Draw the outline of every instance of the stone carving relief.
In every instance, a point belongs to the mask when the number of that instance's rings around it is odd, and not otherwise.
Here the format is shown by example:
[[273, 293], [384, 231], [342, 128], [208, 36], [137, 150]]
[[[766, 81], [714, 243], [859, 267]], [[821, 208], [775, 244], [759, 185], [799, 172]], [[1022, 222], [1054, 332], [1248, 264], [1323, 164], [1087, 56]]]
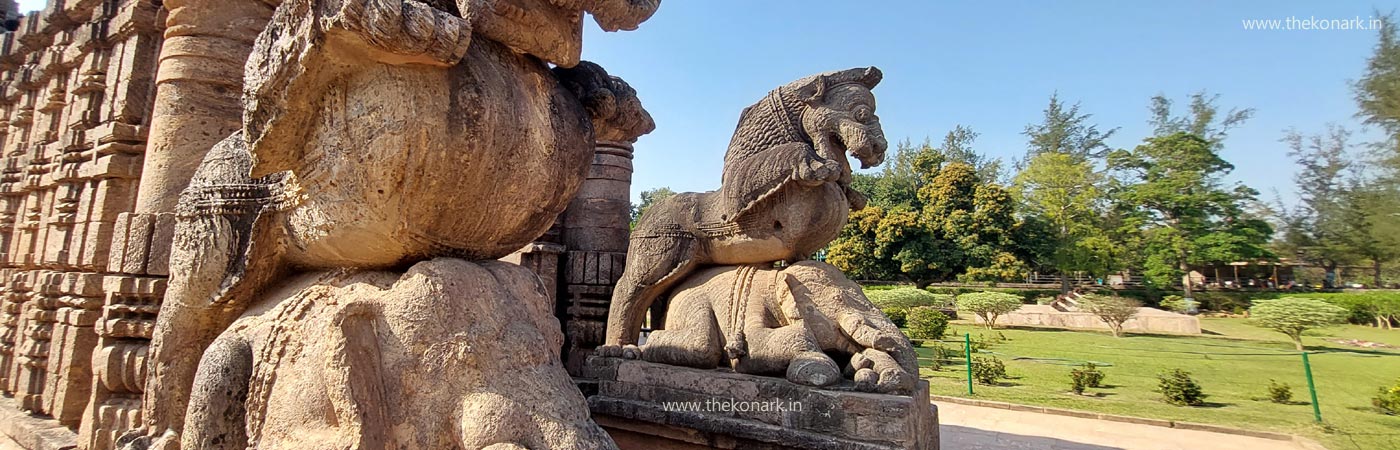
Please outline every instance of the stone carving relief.
[[[324, 280], [302, 283], [300, 290], [285, 290], [286, 274], [401, 267], [436, 256], [489, 261], [513, 252], [544, 232], [578, 191], [594, 154], [595, 120], [623, 140], [651, 131], [650, 117], [622, 119], [622, 113], [641, 110], [630, 87], [592, 64], [577, 61], [582, 14], [590, 11], [604, 28], [631, 29], [651, 15], [659, 1], [605, 0], [584, 2], [523, 0], [428, 2], [381, 0], [286, 0], [278, 6], [249, 56], [244, 83], [244, 127], [212, 148], [181, 196], [176, 215], [168, 291], [156, 323], [143, 404], [144, 428], [120, 440], [131, 448], [240, 448], [240, 438], [264, 448], [297, 448], [299, 436], [278, 433], [299, 417], [335, 411], [334, 436], [364, 445], [377, 442], [441, 449], [442, 433], [386, 434], [394, 424], [413, 426], [424, 411], [367, 411], [367, 397], [412, 387], [414, 369], [375, 378], [375, 367], [416, 368], [412, 351], [393, 356], [388, 351], [455, 339], [442, 333], [394, 334], [395, 326], [428, 326], [444, 307], [473, 310], [497, 303], [550, 304], [538, 282], [508, 281], [492, 263], [466, 263], [461, 273], [434, 270], [430, 280], [364, 281], [389, 292], [333, 289], [342, 284]], [[587, 418], [580, 395], [562, 370], [558, 344], [539, 348], [518, 367], [481, 366], [468, 360], [450, 360], [445, 371], [479, 377], [480, 383], [422, 393], [421, 402], [464, 402], [472, 411], [453, 434], [462, 448], [481, 448], [498, 438], [536, 448], [608, 448], [612, 444]], [[340, 385], [331, 382], [317, 402], [243, 411], [242, 394], [252, 406], [286, 386], [321, 379], [279, 366], [267, 352], [279, 355], [317, 345], [316, 321], [344, 322], [344, 315], [365, 316], [342, 324], [343, 346], [305, 353], [312, 360], [323, 355], [354, 373]], [[533, 369], [557, 407], [575, 410], [530, 421], [523, 410], [498, 422], [468, 420], [502, 406], [496, 399], [475, 404], [463, 399], [517, 378], [506, 372]], [[439, 304], [408, 306], [360, 302], [409, 286], [496, 286], [484, 293], [426, 296]], [[478, 318], [481, 327], [527, 325], [547, 338], [559, 327], [550, 310]], [[538, 428], [532, 435], [491, 428], [525, 426], [528, 421]], [[534, 393], [504, 394], [506, 400], [530, 403]], [[427, 315], [399, 321], [386, 316], [396, 313]], [[247, 417], [248, 436], [236, 418]]]
[[[785, 373], [793, 382], [822, 386], [840, 381], [837, 362], [822, 351], [831, 351], [847, 361], [860, 388], [893, 392], [911, 389], [917, 374], [908, 341], [837, 270], [818, 264], [800, 262], [838, 236], [851, 209], [863, 208], [866, 200], [850, 187], [851, 173], [848, 154], [867, 168], [882, 163], [887, 145], [875, 109], [873, 89], [881, 79], [881, 72], [872, 66], [807, 77], [774, 90], [762, 100], [744, 110], [725, 157], [721, 189], [712, 192], [679, 194], [653, 206], [639, 221], [630, 238], [627, 265], [614, 293], [602, 354], [701, 367], [727, 365], [743, 373]], [[645, 310], [671, 291], [663, 329], [653, 332], [647, 345], [636, 348]], [[808, 272], [824, 274], [819, 282], [795, 282]], [[771, 268], [775, 262], [798, 263], [783, 271]], [[808, 292], [819, 292], [828, 297], [810, 299]]]
[[751, 266], [719, 266], [699, 271], [678, 285], [669, 299], [665, 329], [652, 331], [640, 354], [646, 361], [702, 368], [724, 367], [732, 359], [736, 372], [783, 376], [796, 383], [814, 386], [832, 385], [841, 379], [842, 369], [828, 353], [849, 361], [845, 375], [854, 380], [859, 391], [908, 392], [917, 380], [917, 357], [907, 338], [862, 294], [861, 288], [832, 266], [814, 261], [804, 261], [782, 268]]

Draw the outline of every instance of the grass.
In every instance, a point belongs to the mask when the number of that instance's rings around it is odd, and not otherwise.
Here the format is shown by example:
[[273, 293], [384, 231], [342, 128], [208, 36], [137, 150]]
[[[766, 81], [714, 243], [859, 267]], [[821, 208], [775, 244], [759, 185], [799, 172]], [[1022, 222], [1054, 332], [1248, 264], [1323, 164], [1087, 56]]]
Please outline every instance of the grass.
[[[1201, 321], [1208, 334], [1199, 336], [1128, 335], [1120, 339], [1100, 332], [1039, 329], [1002, 329], [990, 332], [968, 322], [955, 322], [955, 333], [967, 332], [991, 344], [982, 352], [1003, 359], [1011, 378], [996, 386], [975, 385], [976, 398], [1125, 415], [1216, 424], [1241, 428], [1292, 433], [1316, 439], [1331, 449], [1400, 449], [1400, 416], [1385, 416], [1373, 411], [1370, 401], [1380, 386], [1394, 384], [1400, 376], [1400, 349], [1363, 349], [1328, 341], [1332, 339], [1360, 339], [1400, 346], [1400, 332], [1350, 325], [1331, 328], [1305, 335], [1317, 387], [1324, 425], [1315, 424], [1300, 356], [1283, 335], [1251, 325], [1245, 319], [1207, 318]], [[1209, 396], [1204, 407], [1177, 407], [1161, 402], [1155, 375], [1175, 368], [1188, 370]], [[1088, 361], [1104, 366], [1106, 389], [1091, 389], [1084, 397], [1069, 392], [1069, 373], [1075, 364]], [[933, 394], [966, 397], [965, 373], [960, 364], [935, 371], [926, 367], [923, 375], [931, 379]], [[1267, 388], [1270, 378], [1291, 385], [1294, 399], [1291, 404], [1278, 404], [1267, 401]], [[919, 348], [924, 359], [931, 358], [932, 348]], [[960, 353], [962, 345], [948, 343]]]

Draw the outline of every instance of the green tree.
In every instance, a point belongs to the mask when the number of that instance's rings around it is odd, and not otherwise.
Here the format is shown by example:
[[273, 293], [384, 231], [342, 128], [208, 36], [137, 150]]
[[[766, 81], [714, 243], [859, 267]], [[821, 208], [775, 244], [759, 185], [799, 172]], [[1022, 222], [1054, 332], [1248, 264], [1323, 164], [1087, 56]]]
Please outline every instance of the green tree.
[[1002, 164], [1001, 160], [988, 157], [974, 150], [972, 146], [980, 134], [962, 125], [956, 125], [954, 129], [946, 134], [940, 146], [933, 149], [942, 157], [942, 161], [946, 163], [962, 163], [973, 168], [979, 179], [988, 182], [995, 182], [999, 180], [1002, 174]]
[[974, 276], [967, 281], [999, 281], [995, 277], [1014, 276], [1019, 275], [1003, 269], [1015, 270], [1013, 234], [1017, 223], [1014, 214], [1014, 205], [1008, 191], [998, 184], [983, 181], [972, 166], [959, 161], [934, 168], [932, 158], [920, 160], [919, 164], [926, 169], [929, 179], [919, 191], [918, 196], [924, 206], [920, 221], [932, 238], [930, 242], [931, 252], [916, 256], [920, 261], [946, 278], [969, 272]]
[[1138, 312], [1141, 304], [1136, 301], [1116, 296], [1091, 294], [1082, 297], [1079, 301], [1081, 309], [1095, 315], [1109, 327], [1114, 337], [1121, 337], [1124, 323], [1134, 317]]
[[1352, 166], [1349, 150], [1350, 132], [1342, 127], [1328, 124], [1325, 134], [1305, 136], [1296, 130], [1289, 130], [1282, 140], [1289, 149], [1289, 156], [1293, 158], [1299, 169], [1293, 178], [1300, 202], [1293, 208], [1279, 204], [1283, 232], [1280, 241], [1283, 250], [1301, 257], [1304, 261], [1323, 267], [1327, 274], [1328, 288], [1336, 278], [1338, 266], [1351, 263], [1358, 258], [1349, 233], [1361, 231], [1348, 221], [1348, 208], [1354, 205], [1347, 188], [1345, 177]]
[[1099, 131], [1096, 125], [1089, 123], [1092, 115], [1080, 112], [1080, 104], [1076, 103], [1067, 107], [1055, 93], [1050, 97], [1048, 106], [1043, 112], [1042, 123], [1027, 125], [1023, 133], [1028, 139], [1027, 154], [1018, 166], [1025, 168], [1039, 155], [1049, 153], [1068, 155], [1075, 161], [1085, 161], [1104, 157], [1110, 149], [1105, 142], [1117, 132], [1117, 128], [1106, 131]]
[[1296, 297], [1285, 297], [1280, 299], [1260, 301], [1254, 304], [1249, 310], [1249, 315], [1259, 326], [1271, 329], [1287, 335], [1293, 342], [1298, 351], [1306, 350], [1300, 337], [1304, 331], [1344, 323], [1348, 313], [1346, 309], [1316, 298]]
[[872, 174], [855, 173], [851, 184], [854, 188], [868, 197], [868, 205], [889, 208], [900, 206], [916, 206], [916, 193], [921, 180], [914, 168], [914, 160], [921, 152], [932, 151], [932, 147], [927, 141], [919, 146], [915, 146], [907, 139], [898, 143], [888, 156], [880, 172]]
[[1220, 95], [1212, 95], [1202, 91], [1191, 94], [1188, 106], [1189, 115], [1173, 115], [1172, 110], [1174, 101], [1160, 94], [1151, 98], [1149, 108], [1151, 115], [1148, 123], [1154, 128], [1154, 136], [1163, 137], [1179, 133], [1185, 133], [1197, 136], [1207, 141], [1216, 152], [1223, 148], [1223, 142], [1229, 131], [1241, 125], [1254, 115], [1253, 108], [1238, 109], [1234, 107], [1222, 115], [1216, 103]]
[[955, 300], [958, 310], [972, 313], [983, 320], [985, 326], [989, 329], [994, 328], [998, 318], [1015, 311], [1021, 307], [1021, 297], [1011, 294], [996, 292], [975, 292], [958, 295]]
[[[1255, 200], [1258, 192], [1239, 184], [1227, 186], [1222, 178], [1234, 168], [1216, 153], [1217, 145], [1202, 137], [1186, 132], [1176, 132], [1169, 135], [1149, 138], [1135, 149], [1114, 151], [1108, 155], [1108, 167], [1120, 174], [1114, 193], [1116, 204], [1127, 215], [1126, 225], [1143, 231], [1145, 274], [1156, 283], [1170, 285], [1187, 273], [1191, 263], [1236, 260], [1270, 255], [1264, 246], [1273, 232], [1267, 224], [1246, 214], [1244, 205]], [[1184, 283], [1187, 298], [1193, 295], [1193, 283]]]
[[1400, 170], [1400, 32], [1393, 14], [1381, 15], [1381, 25], [1378, 35], [1378, 41], [1370, 58], [1365, 73], [1352, 84], [1359, 110], [1358, 115], [1366, 125], [1375, 126], [1383, 130], [1387, 139], [1377, 145], [1382, 164], [1392, 171], [1390, 181], [1394, 182], [1395, 171]]
[[1009, 192], [998, 184], [982, 180], [974, 165], [949, 159], [968, 160], [970, 136], [965, 128], [950, 134], [942, 149], [929, 146], [900, 149], [896, 164], [906, 164], [914, 178], [903, 181], [887, 181], [886, 177], [903, 178], [907, 175], [901, 167], [854, 187], [869, 189], [891, 188], [887, 193], [912, 187], [915, 192], [888, 195], [861, 211], [854, 212], [842, 234], [827, 248], [827, 261], [854, 277], [870, 279], [901, 279], [915, 283], [918, 287], [968, 274], [979, 280], [1019, 277], [1026, 270], [1015, 253], [1014, 239], [1017, 224]]
[[880, 206], [868, 206], [864, 209], [851, 212], [847, 224], [839, 235], [826, 249], [826, 262], [842, 270], [849, 277], [862, 280], [895, 280], [903, 278], [900, 265], [891, 256], [891, 252], [895, 251], [899, 246], [888, 233], [892, 231], [902, 231], [902, 228], [892, 230], [888, 227], [882, 230], [881, 226], [885, 223], [886, 209]]
[[1400, 259], [1400, 194], [1395, 190], [1374, 184], [1365, 180], [1353, 179], [1348, 186], [1342, 207], [1345, 245], [1359, 258], [1370, 262], [1372, 270], [1372, 287], [1383, 287], [1382, 273], [1384, 264]]
[[1400, 211], [1400, 32], [1393, 14], [1377, 14], [1382, 19], [1377, 42], [1364, 74], [1354, 83], [1353, 88], [1359, 110], [1357, 114], [1365, 124], [1379, 128], [1384, 134], [1384, 141], [1373, 143], [1375, 179], [1362, 180], [1366, 188], [1357, 190], [1353, 199], [1359, 207], [1351, 209], [1349, 221], [1355, 225], [1363, 225], [1364, 230], [1357, 230], [1352, 236], [1358, 249], [1365, 251], [1364, 257], [1370, 260], [1373, 266], [1374, 284], [1380, 286], [1381, 265], [1400, 256]]
[[676, 195], [676, 193], [668, 187], [660, 187], [652, 189], [645, 190], [640, 193], [641, 200], [640, 204], [633, 205], [631, 217], [631, 225], [634, 226], [639, 218], [652, 206], [669, 197]]
[[1106, 273], [1111, 265], [1114, 244], [1098, 224], [1106, 194], [1099, 188], [1101, 178], [1089, 160], [1075, 154], [1048, 151], [1031, 156], [1026, 166], [1014, 179], [1013, 189], [1020, 201], [1023, 215], [1035, 217], [1044, 224], [1046, 233], [1043, 237], [1048, 251], [1039, 255], [1038, 265], [1054, 269], [1060, 274], [1062, 294], [1070, 290], [1069, 276], [1070, 272], [1085, 271], [1093, 273]]

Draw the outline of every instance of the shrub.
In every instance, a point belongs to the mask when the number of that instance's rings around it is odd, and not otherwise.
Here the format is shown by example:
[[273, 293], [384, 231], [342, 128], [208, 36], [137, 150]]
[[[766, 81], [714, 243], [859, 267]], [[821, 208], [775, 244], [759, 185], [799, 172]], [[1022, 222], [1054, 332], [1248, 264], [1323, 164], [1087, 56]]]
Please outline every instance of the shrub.
[[950, 362], [955, 358], [959, 358], [960, 352], [954, 350], [942, 342], [934, 341], [929, 347], [931, 351], [931, 361], [930, 368], [935, 371], [940, 370], [943, 365]]
[[1291, 386], [1286, 383], [1279, 383], [1271, 379], [1267, 388], [1269, 400], [1274, 403], [1285, 404], [1289, 403], [1292, 398]]
[[873, 290], [867, 287], [865, 293], [868, 299], [898, 327], [906, 327], [909, 309], [917, 307], [945, 307], [952, 303], [952, 296], [936, 294], [912, 287], [894, 287], [896, 288]]
[[1115, 337], [1121, 337], [1123, 324], [1137, 314], [1140, 305], [1137, 301], [1115, 296], [1108, 296], [1096, 294], [1089, 294], [1079, 300], [1082, 309], [1093, 314], [1106, 323]]
[[1071, 390], [1076, 394], [1082, 395], [1087, 388], [1096, 388], [1100, 387], [1104, 376], [1103, 372], [1099, 371], [1094, 363], [1088, 363], [1078, 368], [1072, 369], [1070, 373], [1071, 381]]
[[1250, 317], [1256, 321], [1259, 326], [1275, 330], [1288, 336], [1294, 343], [1297, 350], [1302, 351], [1304, 347], [1301, 338], [1302, 333], [1307, 330], [1341, 323], [1346, 319], [1347, 310], [1316, 298], [1294, 297], [1285, 297], [1277, 300], [1260, 301], [1250, 308]]
[[978, 292], [958, 295], [956, 301], [959, 311], [966, 311], [971, 312], [981, 318], [988, 329], [994, 328], [996, 319], [1001, 316], [1017, 310], [1021, 305], [1021, 297], [1016, 295], [997, 292]]
[[932, 293], [913, 287], [897, 287], [892, 289], [878, 290], [868, 290], [866, 294], [873, 304], [880, 308], [891, 307], [901, 307], [910, 308], [920, 306], [934, 306], [937, 297]]
[[1371, 400], [1374, 405], [1380, 413], [1391, 415], [1400, 415], [1400, 380], [1393, 386], [1380, 388], [1377, 396]]
[[1312, 294], [1315, 297], [1346, 309], [1348, 313], [1347, 321], [1351, 323], [1373, 325], [1379, 327], [1392, 328], [1391, 321], [1400, 320], [1400, 293], [1388, 292], [1370, 292], [1358, 293], [1348, 292], [1342, 293]]
[[910, 337], [921, 339], [939, 339], [943, 337], [948, 325], [948, 317], [933, 307], [916, 307], [909, 310], [907, 314], [907, 323]]
[[896, 327], [903, 328], [906, 326], [908, 308], [897, 308], [891, 307], [893, 308], [883, 308], [880, 310]]
[[1198, 301], [1184, 299], [1183, 297], [1175, 295], [1168, 295], [1163, 298], [1159, 305], [1166, 310], [1182, 314], [1192, 313], [1198, 310], [1200, 305]]
[[1004, 364], [1001, 360], [995, 357], [974, 357], [972, 364], [972, 375], [974, 380], [981, 384], [988, 385], [994, 385], [999, 380], [1007, 377]]
[[1041, 296], [1035, 298], [1036, 304], [1041, 305], [1049, 305], [1055, 302], [1056, 297], [1052, 296]]
[[1204, 404], [1204, 400], [1207, 396], [1197, 382], [1191, 378], [1189, 372], [1174, 368], [1171, 372], [1158, 375], [1159, 384], [1157, 389], [1162, 395], [1164, 401], [1170, 404], [1181, 406], [1199, 406]]
[[1098, 366], [1091, 362], [1087, 362], [1083, 367], [1083, 369], [1086, 374], [1086, 380], [1089, 387], [1094, 388], [1098, 388], [1102, 387], [1102, 383], [1106, 376], [1103, 372], [1098, 370]]

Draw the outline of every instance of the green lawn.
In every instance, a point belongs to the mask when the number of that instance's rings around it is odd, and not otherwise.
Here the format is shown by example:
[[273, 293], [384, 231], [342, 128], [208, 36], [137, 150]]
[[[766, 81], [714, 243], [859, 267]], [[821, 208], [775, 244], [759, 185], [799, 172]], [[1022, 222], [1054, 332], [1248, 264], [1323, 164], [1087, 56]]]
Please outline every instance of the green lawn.
[[[1348, 325], [1305, 335], [1310, 354], [1325, 426], [1314, 424], [1301, 358], [1283, 335], [1249, 325], [1245, 319], [1209, 318], [1201, 321], [1208, 334], [1199, 337], [1142, 335], [1114, 338], [1106, 333], [1024, 329], [984, 330], [967, 322], [955, 322], [953, 333], [971, 332], [975, 338], [992, 342], [984, 351], [1005, 361], [1011, 379], [998, 386], [975, 385], [976, 398], [1135, 416], [1207, 423], [1297, 434], [1315, 438], [1331, 449], [1400, 449], [1400, 417], [1374, 413], [1370, 400], [1380, 386], [1400, 380], [1400, 349], [1362, 349], [1327, 341], [1342, 338], [1381, 342], [1400, 347], [1400, 332]], [[1156, 373], [1175, 368], [1190, 371], [1209, 396], [1205, 407], [1177, 407], [1158, 401]], [[1088, 360], [1105, 365], [1107, 389], [1092, 389], [1090, 395], [1080, 396], [1069, 393], [1069, 372], [1073, 364]], [[923, 369], [936, 395], [967, 396], [964, 370], [960, 364], [937, 371]], [[1292, 385], [1294, 404], [1281, 405], [1264, 400], [1270, 378]], [[934, 351], [926, 345], [919, 350], [924, 358], [930, 358]], [[961, 344], [949, 344], [961, 352]], [[998, 335], [1007, 340], [995, 342]]]

